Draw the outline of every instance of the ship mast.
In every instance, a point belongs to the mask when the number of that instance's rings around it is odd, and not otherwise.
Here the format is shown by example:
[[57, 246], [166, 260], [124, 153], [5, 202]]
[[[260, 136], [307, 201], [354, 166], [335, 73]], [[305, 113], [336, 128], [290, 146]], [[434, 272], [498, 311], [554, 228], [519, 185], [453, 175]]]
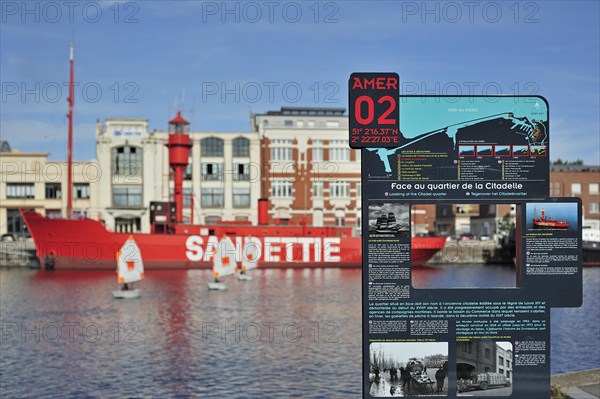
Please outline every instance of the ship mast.
[[73, 186], [72, 165], [72, 156], [73, 134], [73, 119], [74, 97], [74, 67], [73, 44], [70, 45], [70, 60], [69, 95], [68, 99], [67, 99], [69, 107], [68, 116], [68, 158], [67, 162], [68, 166], [67, 177], [68, 181], [67, 196], [67, 218], [70, 219], [72, 215], [72, 190]]
[[192, 146], [189, 135], [189, 127], [190, 123], [181, 116], [181, 112], [178, 112], [176, 117], [169, 122], [169, 136], [167, 145], [169, 152], [169, 165], [173, 171], [174, 181], [174, 199], [176, 206], [176, 212], [175, 221], [178, 225], [183, 222], [183, 176], [188, 163], [190, 149]]

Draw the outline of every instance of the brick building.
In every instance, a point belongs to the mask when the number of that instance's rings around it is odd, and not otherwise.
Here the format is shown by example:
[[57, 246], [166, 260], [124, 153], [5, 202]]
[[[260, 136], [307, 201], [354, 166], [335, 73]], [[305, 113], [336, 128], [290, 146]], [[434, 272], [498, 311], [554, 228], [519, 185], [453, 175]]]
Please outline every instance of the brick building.
[[600, 166], [574, 165], [552, 165], [550, 176], [550, 195], [557, 197], [578, 197], [582, 199], [583, 209], [584, 227], [597, 231], [600, 230]]
[[411, 229], [415, 235], [434, 235], [436, 232], [436, 204], [418, 204], [411, 207]]
[[278, 111], [270, 111], [265, 114], [252, 114], [252, 124], [254, 131], [258, 132], [261, 144], [261, 196], [269, 199], [269, 223], [294, 224], [305, 223], [316, 226], [348, 226], [355, 227], [356, 232], [360, 232], [361, 222], [361, 178], [360, 151], [350, 149], [348, 142], [348, 119], [343, 108], [325, 108], [283, 107]]

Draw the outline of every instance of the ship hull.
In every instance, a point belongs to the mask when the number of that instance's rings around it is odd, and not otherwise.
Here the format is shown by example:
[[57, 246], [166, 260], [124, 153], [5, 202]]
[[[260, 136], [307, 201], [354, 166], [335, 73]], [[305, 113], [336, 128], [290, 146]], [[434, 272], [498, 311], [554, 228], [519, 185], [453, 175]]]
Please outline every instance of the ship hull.
[[[67, 269], [115, 269], [117, 252], [129, 237], [133, 237], [140, 249], [145, 269], [212, 269], [212, 250], [223, 235], [232, 236], [237, 249], [236, 258], [242, 257], [243, 246], [249, 241], [259, 243], [260, 248], [259, 265], [263, 268], [344, 267], [360, 267], [362, 263], [361, 237], [342, 236], [339, 229], [275, 226], [208, 226], [188, 225], [178, 226], [176, 234], [137, 234], [109, 232], [102, 223], [88, 219], [75, 220], [49, 219], [34, 212], [21, 212], [35, 243], [37, 256], [42, 268]], [[444, 246], [446, 240], [441, 237], [414, 237], [412, 241], [412, 264], [424, 264]]]
[[550, 223], [544, 224], [535, 224], [534, 222], [534, 228], [537, 229], [560, 229], [564, 230], [568, 229], [569, 226], [568, 225], [560, 224], [554, 224]]
[[568, 229], [569, 227], [569, 223], [567, 222], [555, 220], [547, 219], [533, 219], [533, 227], [536, 229]]

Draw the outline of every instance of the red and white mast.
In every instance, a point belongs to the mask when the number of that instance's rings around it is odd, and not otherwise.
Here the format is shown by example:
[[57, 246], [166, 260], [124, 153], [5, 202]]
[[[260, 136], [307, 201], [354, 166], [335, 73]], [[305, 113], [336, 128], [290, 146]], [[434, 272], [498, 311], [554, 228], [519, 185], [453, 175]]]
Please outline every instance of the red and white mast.
[[73, 134], [73, 120], [74, 98], [74, 67], [73, 44], [70, 45], [70, 69], [69, 92], [69, 96], [67, 100], [69, 105], [68, 120], [68, 161], [67, 159], [68, 166], [67, 177], [68, 181], [67, 198], [67, 217], [69, 220], [72, 216], [72, 190], [73, 186], [72, 165], [72, 156]]
[[192, 144], [189, 135], [189, 127], [190, 123], [181, 116], [181, 112], [178, 112], [176, 117], [169, 122], [169, 136], [167, 145], [169, 152], [169, 165], [173, 171], [174, 183], [174, 200], [176, 204], [176, 214], [175, 221], [178, 225], [183, 222], [183, 176], [188, 164], [189, 154]]

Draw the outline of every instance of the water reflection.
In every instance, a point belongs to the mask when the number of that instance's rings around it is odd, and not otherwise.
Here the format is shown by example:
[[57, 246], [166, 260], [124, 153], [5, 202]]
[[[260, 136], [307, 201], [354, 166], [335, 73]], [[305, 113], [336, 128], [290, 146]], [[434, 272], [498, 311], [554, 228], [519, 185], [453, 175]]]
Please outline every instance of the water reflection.
[[[324, 397], [361, 398], [361, 271], [336, 269], [257, 270], [253, 282], [240, 282], [232, 278], [228, 280], [229, 290], [225, 292], [209, 292], [206, 286], [211, 277], [210, 270], [152, 271], [141, 284], [142, 298], [130, 301], [114, 300], [110, 292], [116, 285], [113, 272], [4, 270], [0, 270], [0, 313], [2, 317], [2, 338], [0, 342], [1, 396], [22, 398], [113, 397], [267, 397], [271, 398]], [[552, 373], [600, 367], [600, 268], [584, 268], [584, 303], [581, 308], [552, 310]], [[479, 285], [493, 273], [490, 286], [514, 286], [514, 272], [509, 269], [465, 266], [459, 268], [461, 273], [480, 273]], [[416, 284], [444, 284], [448, 270], [414, 270], [413, 275]], [[451, 284], [464, 284], [468, 277], [457, 275]], [[61, 327], [61, 336], [57, 340], [56, 327]]]
[[[206, 270], [174, 271], [152, 271], [140, 285], [142, 298], [130, 301], [114, 300], [110, 292], [116, 284], [113, 272], [1, 270], [0, 275], [2, 325], [16, 326], [19, 331], [2, 337], [2, 397], [77, 397], [86, 396], [109, 397], [138, 396], [167, 397], [324, 397], [359, 397], [361, 386], [360, 270], [325, 269], [256, 270], [253, 282], [240, 282], [233, 278], [227, 279], [228, 292], [209, 292], [206, 285], [212, 274]], [[63, 333], [59, 339], [44, 327], [52, 324], [61, 328]], [[20, 326], [34, 332], [22, 336]], [[64, 334], [70, 327], [64, 323], [72, 323], [73, 334]]]
[[551, 369], [553, 374], [596, 368], [600, 368], [600, 267], [584, 267], [583, 274], [583, 305], [578, 308], [557, 308], [551, 310]]

